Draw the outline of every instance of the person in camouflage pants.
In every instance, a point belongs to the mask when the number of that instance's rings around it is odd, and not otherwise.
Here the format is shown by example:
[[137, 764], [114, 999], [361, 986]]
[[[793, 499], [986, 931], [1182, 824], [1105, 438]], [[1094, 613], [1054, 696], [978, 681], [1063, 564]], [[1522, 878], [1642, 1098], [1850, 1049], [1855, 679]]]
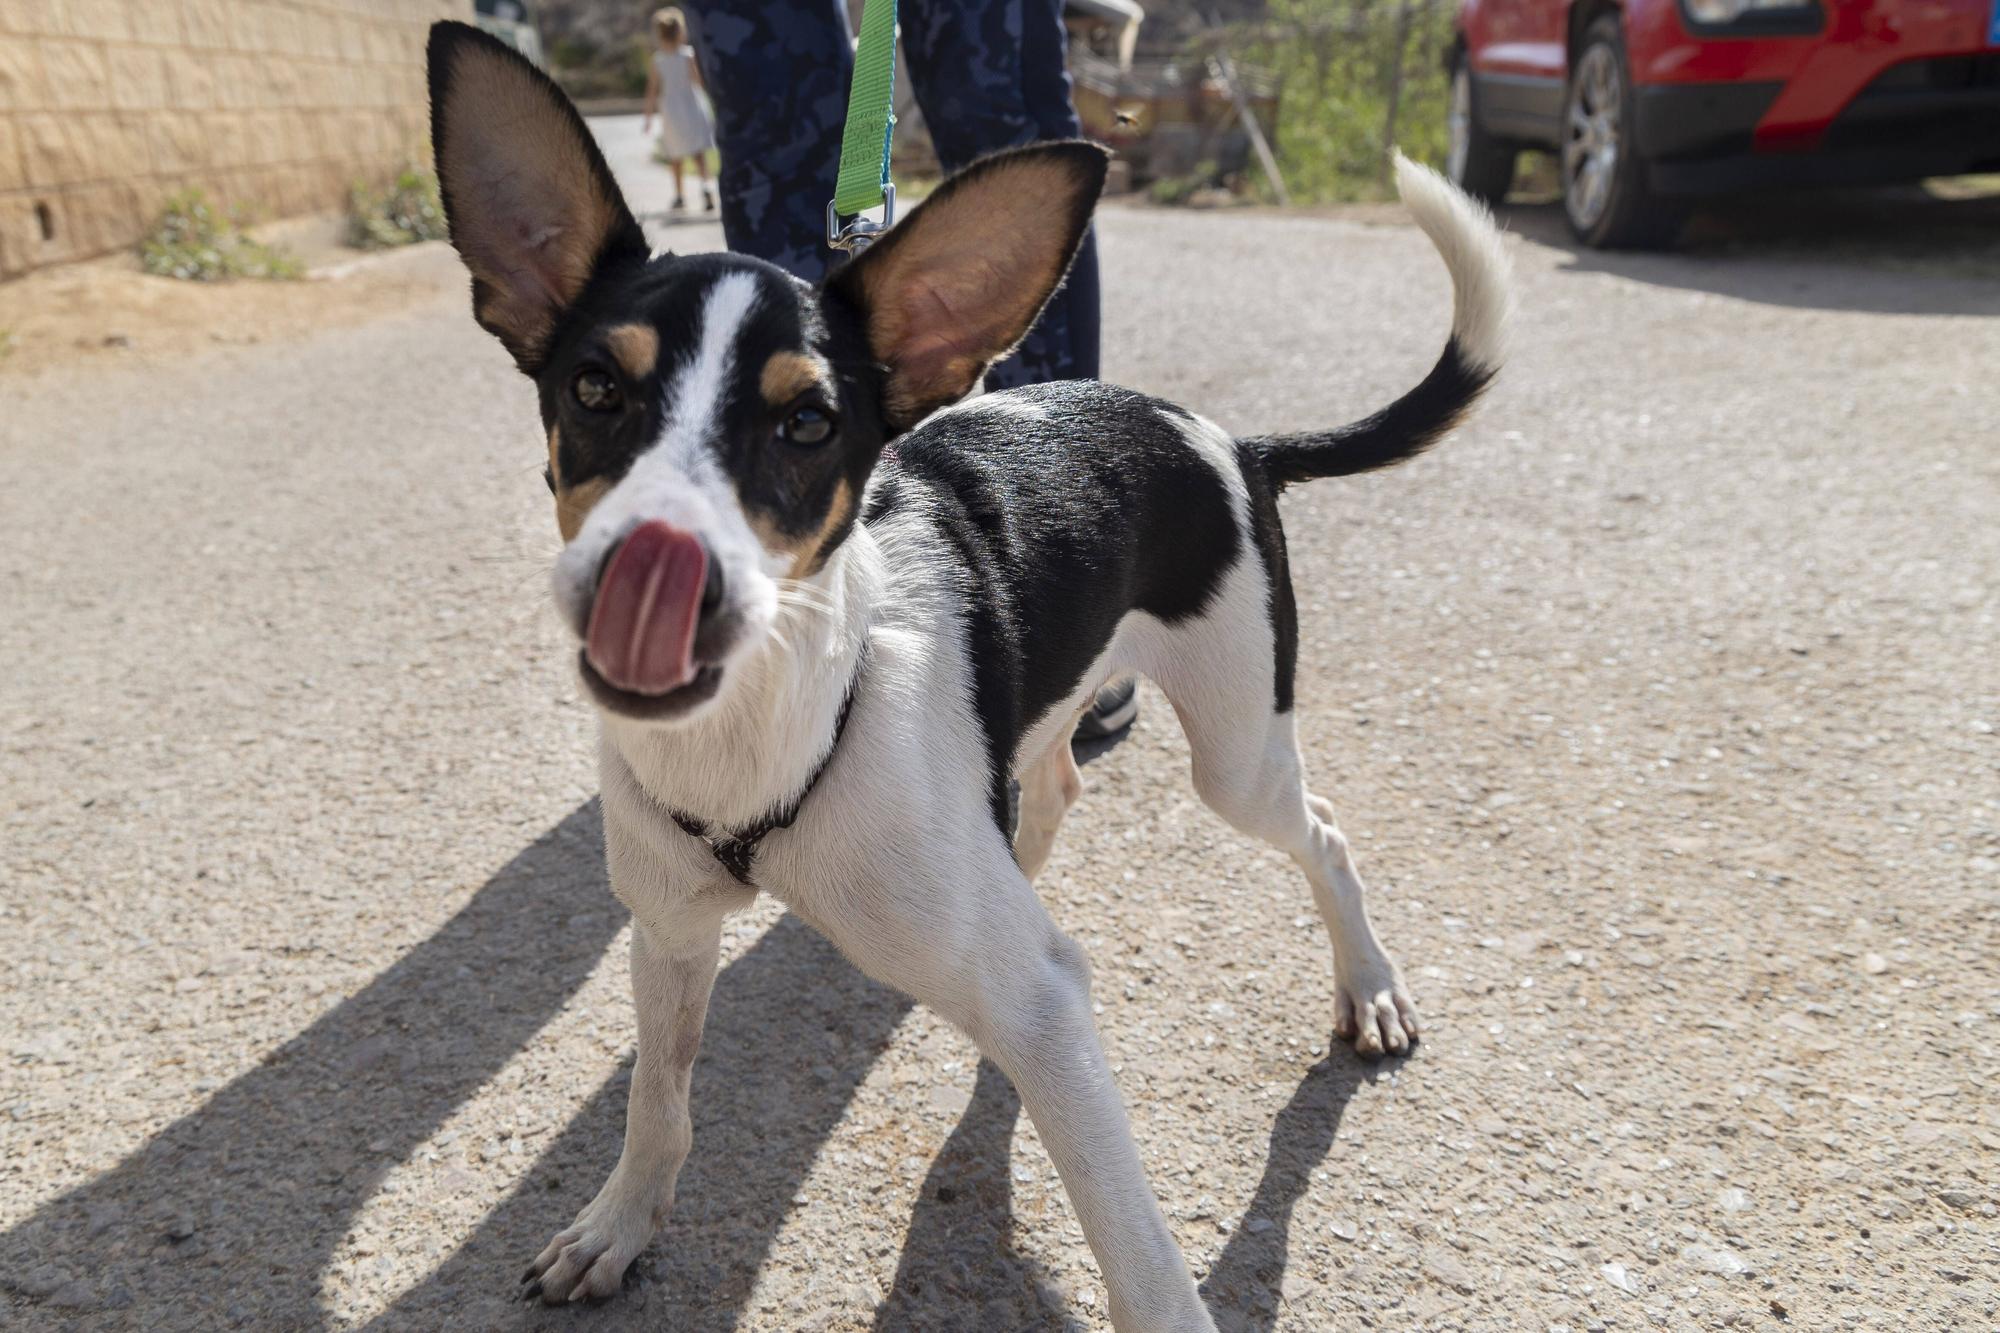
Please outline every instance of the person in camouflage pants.
[[[722, 0], [683, 0], [703, 76], [716, 109], [723, 224], [730, 249], [768, 259], [807, 281], [818, 281], [838, 259], [825, 243], [825, 209], [834, 191], [853, 62], [851, 37], [844, 0], [762, 0], [746, 5]], [[1071, 100], [1060, 0], [901, 0], [899, 8], [904, 65], [943, 167], [954, 172], [985, 152], [1045, 139], [1076, 137], [1081, 128]], [[986, 386], [999, 389], [1065, 378], [1096, 378], [1099, 371], [1099, 282], [1094, 237], [1087, 236], [1069, 278], [1015, 354], [989, 371]]]

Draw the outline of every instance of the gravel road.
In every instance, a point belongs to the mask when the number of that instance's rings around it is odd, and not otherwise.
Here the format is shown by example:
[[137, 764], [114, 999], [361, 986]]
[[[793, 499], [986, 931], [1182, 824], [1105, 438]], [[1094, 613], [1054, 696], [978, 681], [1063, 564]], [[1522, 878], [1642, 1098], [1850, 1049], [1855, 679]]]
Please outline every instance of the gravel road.
[[[1793, 248], [1625, 258], [1573, 253], [1534, 210], [1515, 213], [1519, 351], [1477, 421], [1410, 467], [1296, 490], [1285, 504], [1302, 613], [1301, 730], [1316, 787], [1335, 799], [1427, 1021], [1414, 1056], [1369, 1066], [1330, 1044], [1329, 948], [1295, 870], [1229, 831], [1193, 798], [1181, 738], [1156, 694], [1130, 740], [1097, 757], [1041, 886], [1094, 962], [1100, 1023], [1155, 1186], [1222, 1325], [1257, 1333], [1356, 1328], [1992, 1328], [2000, 1317], [2000, 782], [1996, 782], [2000, 278]], [[172, 366], [92, 365], [0, 381], [0, 582], [0, 873], [0, 1322], [24, 1328], [993, 1330], [1105, 1328], [1103, 1286], [1044, 1152], [1006, 1083], [940, 1021], [866, 980], [768, 902], [734, 923], [694, 1086], [696, 1139], [675, 1217], [608, 1306], [554, 1313], [509, 1303], [519, 1269], [592, 1193], [617, 1157], [633, 1041], [621, 913], [604, 884], [590, 735], [543, 582], [554, 544], [530, 387], [475, 327], [437, 249], [416, 256], [406, 311], [299, 340], [209, 350]], [[1109, 209], [1103, 220], [1109, 374], [1248, 431], [1325, 423], [1378, 406], [1428, 367], [1448, 319], [1445, 277], [1419, 234], [1399, 224]], [[696, 224], [676, 248], [719, 243]]]

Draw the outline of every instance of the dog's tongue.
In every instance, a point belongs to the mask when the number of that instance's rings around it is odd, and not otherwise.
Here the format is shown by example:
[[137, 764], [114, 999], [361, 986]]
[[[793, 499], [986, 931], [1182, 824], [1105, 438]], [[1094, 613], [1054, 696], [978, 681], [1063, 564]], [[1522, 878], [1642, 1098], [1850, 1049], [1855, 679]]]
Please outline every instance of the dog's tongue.
[[657, 519], [640, 526], [625, 539], [602, 578], [588, 624], [585, 650], [589, 663], [606, 682], [622, 690], [645, 695], [663, 694], [688, 682], [695, 675], [691, 652], [706, 576], [707, 554], [696, 536]]

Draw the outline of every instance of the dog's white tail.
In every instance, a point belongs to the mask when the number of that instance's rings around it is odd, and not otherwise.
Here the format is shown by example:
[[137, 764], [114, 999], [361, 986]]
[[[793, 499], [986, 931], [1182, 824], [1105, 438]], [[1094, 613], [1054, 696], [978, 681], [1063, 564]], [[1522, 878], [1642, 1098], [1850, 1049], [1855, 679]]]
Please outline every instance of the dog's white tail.
[[1321, 477], [1344, 475], [1390, 466], [1421, 453], [1459, 422], [1496, 374], [1504, 357], [1505, 329], [1510, 306], [1508, 257], [1489, 212], [1434, 171], [1396, 153], [1394, 166], [1399, 195], [1444, 261], [1454, 285], [1454, 311], [1451, 335], [1437, 363], [1419, 385], [1385, 408], [1365, 418], [1331, 430], [1245, 439], [1241, 444], [1263, 462], [1273, 483], [1279, 486]]

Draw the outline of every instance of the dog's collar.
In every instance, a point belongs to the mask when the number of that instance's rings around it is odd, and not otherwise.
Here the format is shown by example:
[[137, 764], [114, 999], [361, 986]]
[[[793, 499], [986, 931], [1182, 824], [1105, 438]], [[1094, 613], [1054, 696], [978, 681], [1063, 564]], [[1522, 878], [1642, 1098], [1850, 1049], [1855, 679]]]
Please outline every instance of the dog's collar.
[[754, 887], [749, 873], [763, 839], [775, 830], [791, 826], [835, 756], [847, 725], [867, 655], [867, 644], [864, 640], [839, 710], [829, 748], [801, 789], [788, 801], [776, 806], [759, 820], [733, 830], [712, 833], [707, 822], [671, 809], [666, 812], [683, 832], [703, 843], [721, 866], [739, 882]]

